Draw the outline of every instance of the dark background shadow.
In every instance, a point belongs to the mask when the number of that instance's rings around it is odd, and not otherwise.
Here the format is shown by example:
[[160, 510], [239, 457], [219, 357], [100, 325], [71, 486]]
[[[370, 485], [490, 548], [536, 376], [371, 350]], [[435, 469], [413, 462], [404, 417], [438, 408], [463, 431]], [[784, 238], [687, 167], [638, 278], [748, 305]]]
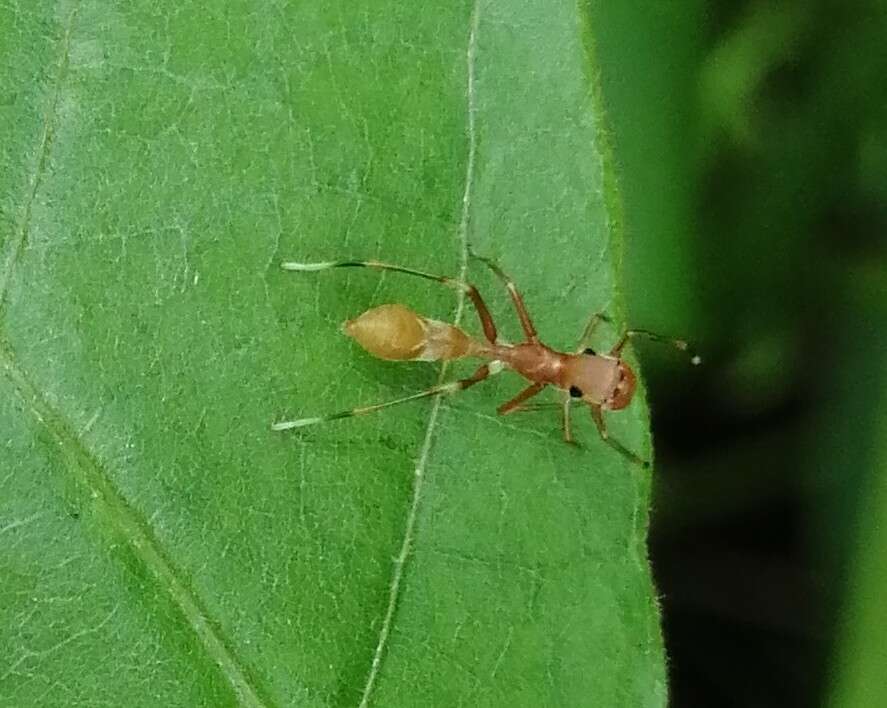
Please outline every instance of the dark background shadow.
[[639, 350], [650, 389], [657, 460], [650, 557], [662, 599], [673, 706], [871, 706], [887, 704], [887, 684], [875, 659], [887, 666], [883, 639], [887, 626], [878, 590], [887, 577], [887, 497], [882, 491], [887, 450], [887, 2], [704, 2], [688, 0], [674, 3], [590, 3], [615, 151], [621, 170], [627, 229], [626, 279], [632, 324], [695, 340], [707, 362], [695, 370], [653, 344]]

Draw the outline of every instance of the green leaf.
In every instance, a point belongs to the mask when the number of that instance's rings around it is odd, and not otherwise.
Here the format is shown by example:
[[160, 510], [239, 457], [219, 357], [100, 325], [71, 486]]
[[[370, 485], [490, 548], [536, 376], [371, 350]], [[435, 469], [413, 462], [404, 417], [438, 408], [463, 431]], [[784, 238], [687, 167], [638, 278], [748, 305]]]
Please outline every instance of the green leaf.
[[[510, 372], [456, 397], [282, 435], [269, 429], [281, 417], [319, 414], [422, 390], [441, 376], [435, 365], [372, 360], [338, 332], [339, 322], [383, 302], [401, 302], [438, 319], [456, 318], [477, 333], [474, 315], [434, 283], [364, 271], [284, 274], [279, 261], [374, 257], [440, 273], [467, 273], [480, 284], [507, 339], [520, 334], [502, 286], [465, 258], [467, 246], [499, 260], [519, 283], [545, 342], [571, 348], [592, 311], [607, 310], [621, 321], [619, 207], [596, 89], [591, 26], [574, 3], [347, 3], [186, 3], [165, 1], [146, 4], [16, 4], [0, 7], [4, 139], [0, 223], [0, 576], [0, 701], [17, 705], [543, 705], [660, 706], [665, 700], [663, 649], [645, 547], [650, 476], [601, 443], [588, 417], [574, 416], [579, 449], [563, 444], [556, 415], [495, 416], [495, 407], [523, 386]], [[614, 436], [644, 456], [650, 455], [645, 404], [640, 400], [609, 420]], [[601, 348], [614, 340], [614, 330], [601, 333]]]

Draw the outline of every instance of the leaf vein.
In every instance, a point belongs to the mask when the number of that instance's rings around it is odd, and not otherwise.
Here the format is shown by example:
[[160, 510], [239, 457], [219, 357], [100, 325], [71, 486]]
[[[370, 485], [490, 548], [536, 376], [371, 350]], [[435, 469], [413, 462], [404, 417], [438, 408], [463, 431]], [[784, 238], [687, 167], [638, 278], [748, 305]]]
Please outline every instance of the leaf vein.
[[[387, 605], [367, 680], [361, 697], [360, 708], [367, 708], [380, 673], [402, 586], [405, 569], [414, 540], [416, 526], [423, 488], [424, 474], [430, 454], [435, 430], [443, 398], [439, 396], [434, 399], [419, 457], [415, 468], [412, 495], [400, 551], [395, 559]], [[475, 99], [475, 64], [479, 18], [480, 0], [475, 0], [471, 15], [466, 59], [467, 69], [467, 126], [468, 152], [460, 221], [458, 231], [460, 254], [460, 279], [465, 281], [468, 265], [468, 232], [477, 145], [475, 127], [476, 108]], [[457, 306], [454, 321], [457, 326], [461, 320], [465, 304], [464, 293], [460, 290], [457, 297]], [[448, 367], [444, 362], [439, 377], [439, 384], [444, 381]]]
[[210, 658], [218, 667], [224, 679], [230, 684], [241, 704], [258, 708], [269, 704], [261, 699], [240, 658], [235, 655], [202, 606], [192, 590], [181, 577], [181, 573], [165, 555], [162, 548], [146, 523], [130, 505], [113, 483], [105, 469], [19, 366], [7, 343], [0, 341], [0, 368], [23, 404], [54, 438], [69, 461], [67, 468], [80, 484], [89, 489], [115, 531], [128, 543], [133, 553], [156, 579], [161, 590], [166, 592]]
[[21, 222], [17, 234], [11, 236], [7, 245], [2, 270], [0, 270], [0, 314], [2, 314], [12, 274], [27, 242], [30, 229], [33, 204], [47, 167], [49, 153], [53, 142], [58, 114], [58, 107], [69, 63], [70, 51], [70, 39], [74, 23], [79, 10], [79, 4], [70, 11], [61, 43], [61, 48], [53, 92], [43, 120], [43, 128], [37, 151], [37, 164], [30, 180], [23, 207]]

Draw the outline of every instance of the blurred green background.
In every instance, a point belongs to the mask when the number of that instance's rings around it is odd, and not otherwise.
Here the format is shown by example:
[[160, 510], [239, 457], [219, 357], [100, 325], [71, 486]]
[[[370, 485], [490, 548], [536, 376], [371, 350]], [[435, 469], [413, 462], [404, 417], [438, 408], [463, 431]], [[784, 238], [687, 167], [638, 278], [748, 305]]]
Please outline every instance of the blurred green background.
[[632, 324], [695, 339], [707, 365], [691, 371], [665, 352], [644, 348], [658, 457], [651, 554], [662, 603], [674, 706], [805, 706], [862, 707], [887, 705], [887, 326], [887, 3], [879, 1], [611, 3], [595, 0], [589, 4], [595, 22], [604, 91], [622, 183], [628, 235], [625, 265]]

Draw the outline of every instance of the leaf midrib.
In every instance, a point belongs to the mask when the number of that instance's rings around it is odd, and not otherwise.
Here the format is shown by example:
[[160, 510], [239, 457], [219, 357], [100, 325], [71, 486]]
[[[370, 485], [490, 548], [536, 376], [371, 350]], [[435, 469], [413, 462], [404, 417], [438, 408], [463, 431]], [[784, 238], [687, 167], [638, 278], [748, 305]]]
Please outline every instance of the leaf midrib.
[[[431, 452], [434, 434], [442, 403], [443, 397], [438, 395], [433, 402], [426, 430], [415, 469], [411, 500], [404, 528], [404, 534], [399, 553], [395, 560], [389, 592], [388, 602], [365, 686], [361, 697], [360, 708], [366, 708], [369, 704], [382, 667], [401, 589], [405, 569], [415, 537], [415, 528], [421, 501], [425, 471]], [[475, 68], [477, 44], [477, 34], [480, 16], [480, 0], [474, 0], [470, 18], [466, 57], [467, 142], [468, 146], [461, 215], [458, 229], [459, 265], [459, 279], [464, 282], [467, 276], [469, 252], [468, 243], [472, 190], [477, 147], [475, 127], [476, 107], [475, 82]], [[459, 288], [454, 322], [456, 326], [460, 325], [465, 306], [465, 292]], [[438, 379], [438, 385], [444, 382], [448, 369], [448, 363], [444, 361]]]

